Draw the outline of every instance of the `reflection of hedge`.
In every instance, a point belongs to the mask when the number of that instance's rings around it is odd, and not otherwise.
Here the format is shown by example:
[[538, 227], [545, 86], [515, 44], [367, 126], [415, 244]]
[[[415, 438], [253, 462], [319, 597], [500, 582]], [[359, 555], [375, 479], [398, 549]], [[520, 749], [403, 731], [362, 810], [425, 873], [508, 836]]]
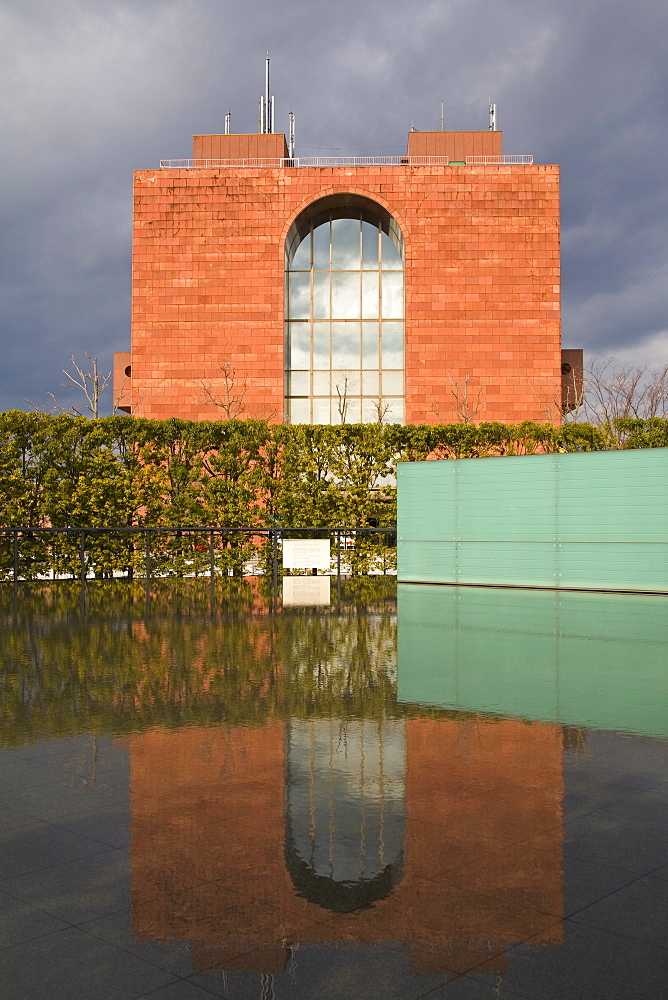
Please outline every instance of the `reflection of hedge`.
[[142, 586], [117, 582], [89, 584], [85, 608], [81, 608], [79, 588], [64, 584], [52, 586], [21, 585], [15, 624], [11, 588], [0, 590], [0, 630], [2, 634], [2, 669], [0, 673], [0, 742], [14, 745], [49, 737], [90, 731], [124, 733], [159, 725], [261, 724], [271, 718], [307, 717], [380, 718], [396, 713], [396, 590], [392, 581], [342, 581], [342, 601], [328, 610], [286, 609], [280, 614], [269, 613], [271, 598], [262, 581], [220, 580], [216, 585], [214, 615], [209, 606], [209, 584], [200, 581], [158, 582], [152, 591], [150, 617], [146, 617], [145, 593]]
[[[397, 462], [423, 459], [525, 454], [533, 452], [600, 450], [613, 447], [652, 447], [668, 445], [668, 419], [616, 421], [614, 431], [590, 425], [503, 424], [412, 426], [367, 424], [338, 426], [270, 425], [262, 421], [193, 422], [181, 420], [153, 421], [122, 415], [97, 420], [11, 411], [0, 414], [0, 526], [53, 527], [257, 525], [334, 526], [393, 525], [396, 515], [396, 492], [391, 482]], [[21, 538], [21, 576], [35, 578], [54, 568], [60, 575], [80, 572], [79, 538], [75, 535], [52, 542], [39, 536]], [[86, 561], [99, 575], [143, 566], [143, 538], [132, 535], [87, 537]], [[207, 536], [181, 535], [157, 539], [154, 556], [157, 571], [181, 573], [208, 566]], [[240, 572], [255, 547], [252, 539], [242, 533], [216, 539], [215, 558], [218, 573]], [[364, 572], [369, 566], [390, 559], [383, 537], [361, 540], [349, 557], [353, 572]], [[9, 573], [13, 558], [11, 537], [0, 535], [0, 578]]]

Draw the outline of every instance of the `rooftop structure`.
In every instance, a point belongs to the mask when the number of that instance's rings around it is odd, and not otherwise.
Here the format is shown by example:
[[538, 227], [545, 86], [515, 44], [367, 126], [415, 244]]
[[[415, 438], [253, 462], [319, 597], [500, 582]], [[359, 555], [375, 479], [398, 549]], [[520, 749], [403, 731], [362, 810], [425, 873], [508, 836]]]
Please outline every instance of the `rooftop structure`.
[[[160, 168], [135, 172], [131, 351], [115, 356], [115, 394], [122, 408], [141, 416], [216, 419], [238, 416], [299, 423], [408, 422], [560, 420], [563, 393], [560, 336], [559, 167], [535, 164], [530, 154], [504, 154], [500, 130], [409, 132], [405, 156], [303, 158], [294, 153], [283, 134], [273, 132], [273, 104], [261, 112], [259, 133], [242, 135], [226, 133], [194, 136], [191, 159], [161, 161]], [[579, 353], [570, 352], [568, 380]]]

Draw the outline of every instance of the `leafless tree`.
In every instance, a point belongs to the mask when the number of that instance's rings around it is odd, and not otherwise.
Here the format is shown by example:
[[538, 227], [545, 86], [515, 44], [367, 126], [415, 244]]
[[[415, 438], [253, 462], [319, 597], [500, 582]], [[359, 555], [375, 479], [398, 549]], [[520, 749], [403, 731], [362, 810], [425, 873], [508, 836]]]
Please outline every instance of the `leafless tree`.
[[[449, 373], [447, 377], [450, 387], [450, 393], [454, 399], [456, 416], [458, 421], [466, 424], [473, 423], [484, 406], [483, 391], [483, 383], [481, 382], [476, 386], [471, 385], [471, 373], [466, 373], [462, 381], [456, 381]], [[440, 404], [432, 395], [430, 399], [430, 407], [433, 413], [441, 420]]]
[[548, 421], [553, 421], [558, 413], [564, 422], [584, 421], [600, 426], [614, 427], [614, 421], [618, 418], [646, 418], [668, 416], [668, 365], [658, 368], [635, 366], [626, 366], [613, 357], [602, 359], [593, 357], [585, 364], [582, 376], [573, 369], [567, 381], [561, 388], [557, 397], [538, 391], [532, 381], [527, 378], [527, 383], [543, 410]]
[[216, 367], [218, 374], [213, 378], [206, 378], [198, 380], [194, 383], [198, 388], [204, 401], [221, 409], [228, 420], [238, 418], [246, 411], [245, 400], [248, 388], [248, 380], [244, 378], [239, 378], [231, 361], [226, 360], [218, 363]]
[[620, 365], [615, 358], [601, 359], [593, 357], [585, 367], [583, 408], [585, 417], [590, 423], [611, 425], [616, 418], [639, 418], [664, 417], [668, 415], [668, 364], [658, 368]]
[[379, 398], [372, 400], [371, 407], [375, 415], [375, 421], [379, 424], [383, 424], [388, 413], [391, 409], [391, 403], [379, 397]]
[[[70, 363], [74, 372], [67, 367], [61, 370], [67, 379], [60, 384], [70, 390], [73, 386], [84, 394], [87, 404], [83, 409], [88, 410], [93, 418], [97, 418], [99, 414], [100, 397], [111, 381], [112, 375], [111, 371], [105, 373], [99, 372], [98, 359], [84, 352], [85, 357], [90, 361], [90, 370], [86, 371], [76, 360], [75, 356], [70, 356]], [[55, 395], [49, 391], [48, 395], [51, 401], [50, 412], [58, 414], [69, 414], [82, 417], [85, 413], [75, 404], [66, 407], [59, 403]], [[26, 397], [26, 402], [39, 412], [48, 412]]]
[[347, 373], [343, 373], [343, 378], [334, 384], [333, 388], [337, 396], [337, 410], [342, 424], [346, 424], [348, 412], [350, 407], [350, 397], [357, 384], [357, 380], [352, 376]]
[[337, 394], [337, 409], [340, 418], [341, 424], [345, 424], [349, 407], [349, 394], [350, 388], [348, 375], [345, 375], [342, 382], [335, 383], [335, 390]]

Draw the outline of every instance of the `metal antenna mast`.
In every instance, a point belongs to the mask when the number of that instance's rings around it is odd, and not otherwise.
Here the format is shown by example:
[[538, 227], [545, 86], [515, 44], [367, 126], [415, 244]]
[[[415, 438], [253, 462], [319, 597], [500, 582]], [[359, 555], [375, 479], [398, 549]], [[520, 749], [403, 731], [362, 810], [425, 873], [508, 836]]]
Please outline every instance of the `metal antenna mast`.
[[291, 159], [294, 158], [295, 130], [295, 116], [292, 110], [289, 113], [289, 141], [288, 145], [289, 149], [289, 156]]
[[441, 99], [441, 112], [440, 129], [442, 133], [444, 130], [444, 101], [445, 100]]
[[224, 134], [228, 135], [230, 134], [231, 118], [231, 112], [229, 109], [225, 117], [225, 123]]
[[489, 131], [496, 131], [496, 103], [489, 103]]
[[265, 92], [264, 96], [260, 98], [259, 107], [258, 130], [261, 134], [274, 133], [274, 97], [270, 95], [269, 75], [270, 63], [268, 52], [265, 63]]

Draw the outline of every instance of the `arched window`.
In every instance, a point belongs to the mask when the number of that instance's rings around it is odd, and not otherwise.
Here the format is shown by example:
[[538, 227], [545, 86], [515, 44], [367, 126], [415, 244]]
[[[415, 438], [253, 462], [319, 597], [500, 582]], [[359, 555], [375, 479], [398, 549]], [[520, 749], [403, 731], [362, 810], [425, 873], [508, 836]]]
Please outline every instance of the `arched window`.
[[404, 286], [403, 241], [395, 220], [379, 205], [357, 196], [334, 196], [316, 203], [293, 224], [286, 243], [286, 326], [285, 371], [286, 422], [324, 424], [368, 422], [404, 423]]

